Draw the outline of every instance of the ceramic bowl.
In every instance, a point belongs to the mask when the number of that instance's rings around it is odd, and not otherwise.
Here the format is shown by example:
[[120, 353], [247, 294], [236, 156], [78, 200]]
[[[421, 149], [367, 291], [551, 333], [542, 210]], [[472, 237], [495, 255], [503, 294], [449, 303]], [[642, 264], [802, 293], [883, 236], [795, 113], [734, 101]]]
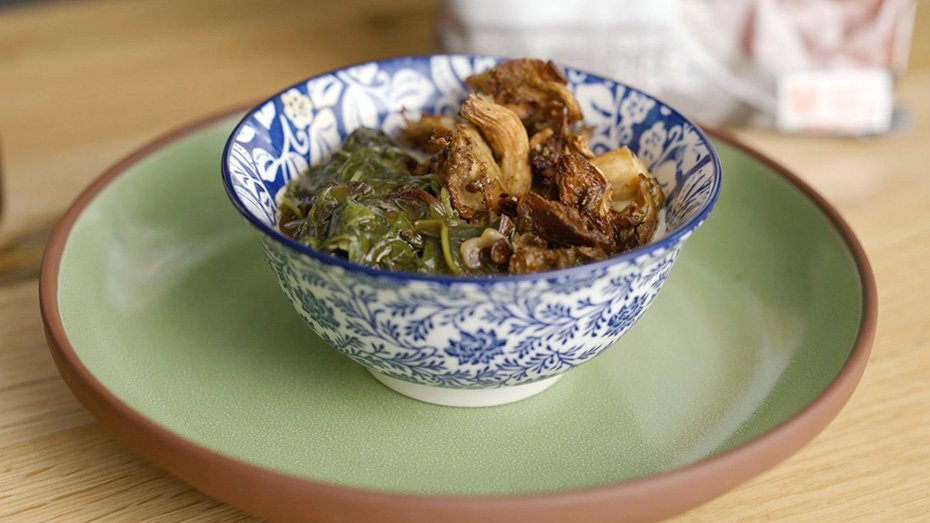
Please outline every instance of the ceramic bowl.
[[694, 123], [674, 109], [633, 87], [570, 68], [563, 69], [593, 134], [589, 142], [596, 154], [626, 144], [647, 163], [666, 193], [666, 235], [650, 244], [595, 263], [554, 271], [520, 276], [462, 277], [400, 273], [361, 266], [312, 250], [277, 231], [276, 197], [287, 182], [332, 153], [353, 129], [365, 125], [394, 134], [404, 125], [404, 118], [421, 112], [454, 114], [466, 93], [464, 78], [493, 66], [499, 59], [456, 55], [393, 58], [352, 66], [304, 80], [278, 93], [249, 111], [229, 137], [222, 158], [223, 183], [234, 205], [257, 230], [272, 270], [298, 314], [323, 341], [369, 370], [374, 377], [397, 392], [426, 402], [457, 406], [489, 406], [515, 401], [545, 390], [569, 370], [594, 358], [627, 332], [655, 299], [687, 238], [703, 223], [715, 204], [721, 183], [720, 160], [706, 136]]

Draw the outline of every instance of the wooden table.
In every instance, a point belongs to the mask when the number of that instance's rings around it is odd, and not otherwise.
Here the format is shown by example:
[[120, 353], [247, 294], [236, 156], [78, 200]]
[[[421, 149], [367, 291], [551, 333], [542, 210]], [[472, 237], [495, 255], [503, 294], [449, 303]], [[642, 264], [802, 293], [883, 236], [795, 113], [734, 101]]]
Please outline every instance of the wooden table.
[[[316, 71], [379, 56], [434, 51], [433, 23], [436, 7], [430, 0], [311, 2], [237, 2], [210, 0], [179, 2], [148, 0], [128, 2], [44, 2], [0, 9], [0, 138], [2, 142], [5, 198], [0, 234], [0, 520], [231, 520], [251, 518], [196, 491], [130, 453], [102, 430], [69, 392], [50, 359], [40, 321], [36, 279], [41, 253], [50, 228], [80, 190], [116, 160], [158, 135], [190, 119], [256, 99]], [[755, 520], [822, 521], [872, 520], [891, 521], [924, 520], [930, 512], [930, 390], [930, 158], [930, 18], [919, 10], [910, 69], [898, 86], [898, 101], [910, 111], [910, 125], [894, 135], [868, 140], [804, 139], [755, 131], [737, 134], [787, 165], [824, 194], [850, 222], [871, 258], [878, 282], [881, 319], [872, 358], [859, 389], [841, 415], [807, 447], [780, 466], [681, 518], [685, 521]]]

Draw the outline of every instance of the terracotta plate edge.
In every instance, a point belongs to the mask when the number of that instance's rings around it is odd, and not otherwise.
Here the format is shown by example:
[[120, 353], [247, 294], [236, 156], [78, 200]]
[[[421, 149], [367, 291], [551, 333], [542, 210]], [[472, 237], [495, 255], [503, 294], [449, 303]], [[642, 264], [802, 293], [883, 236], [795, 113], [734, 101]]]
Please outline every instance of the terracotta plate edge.
[[76, 219], [101, 190], [130, 167], [162, 147], [214, 123], [247, 110], [250, 104], [216, 114], [169, 132], [118, 162], [81, 193], [55, 228], [43, 258], [39, 286], [41, 311], [50, 352], [67, 385], [104, 428], [134, 451], [207, 494], [253, 514], [279, 521], [390, 521], [450, 523], [479, 520], [541, 523], [563, 521], [646, 521], [668, 517], [707, 502], [789, 457], [826, 427], [850, 398], [864, 371], [875, 334], [877, 319], [877, 295], [873, 272], [861, 244], [836, 210], [806, 183], [780, 165], [722, 130], [708, 130], [709, 135], [730, 145], [769, 167], [793, 184], [830, 219], [850, 251], [861, 278], [862, 314], [858, 335], [848, 359], [830, 385], [808, 405], [775, 428], [735, 448], [692, 465], [635, 480], [578, 490], [535, 495], [466, 497], [416, 495], [358, 489], [304, 479], [263, 469], [219, 454], [185, 440], [134, 411], [107, 390], [80, 361], [66, 336], [58, 309], [58, 274], [63, 250]]

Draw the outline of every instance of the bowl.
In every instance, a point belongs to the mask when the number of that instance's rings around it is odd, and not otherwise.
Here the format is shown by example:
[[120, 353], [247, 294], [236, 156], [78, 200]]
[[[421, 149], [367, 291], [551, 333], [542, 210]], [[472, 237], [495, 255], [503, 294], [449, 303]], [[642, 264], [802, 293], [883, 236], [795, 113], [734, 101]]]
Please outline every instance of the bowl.
[[339, 148], [346, 135], [360, 126], [376, 127], [395, 135], [409, 116], [423, 112], [454, 115], [466, 94], [465, 77], [495, 65], [501, 59], [477, 56], [437, 55], [389, 59], [360, 64], [315, 76], [288, 87], [250, 110], [230, 135], [222, 156], [222, 179], [232, 203], [257, 230], [268, 261], [285, 295], [303, 320], [327, 344], [366, 368], [376, 379], [397, 392], [425, 402], [464, 407], [499, 405], [529, 397], [551, 387], [564, 373], [592, 359], [613, 344], [636, 323], [657, 296], [687, 238], [705, 221], [715, 204], [722, 180], [718, 155], [704, 133], [683, 114], [634, 87], [564, 66], [563, 71], [592, 131], [590, 146], [597, 154], [626, 144], [645, 161], [667, 195], [665, 235], [645, 246], [586, 265], [536, 274], [471, 277], [401, 273], [363, 266], [310, 249], [276, 230], [277, 198], [286, 183]]

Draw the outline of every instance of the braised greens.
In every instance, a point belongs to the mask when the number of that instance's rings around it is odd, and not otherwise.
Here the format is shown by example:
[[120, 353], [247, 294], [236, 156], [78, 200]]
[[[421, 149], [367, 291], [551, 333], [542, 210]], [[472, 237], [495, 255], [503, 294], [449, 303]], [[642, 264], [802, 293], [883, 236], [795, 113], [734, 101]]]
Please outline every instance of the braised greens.
[[281, 199], [281, 230], [310, 248], [345, 258], [352, 262], [397, 271], [439, 273], [462, 273], [461, 256], [458, 246], [464, 240], [480, 234], [481, 230], [465, 223], [451, 207], [439, 174], [413, 175], [417, 160], [396, 145], [383, 132], [361, 127], [352, 133], [329, 161], [314, 167], [288, 185]]

